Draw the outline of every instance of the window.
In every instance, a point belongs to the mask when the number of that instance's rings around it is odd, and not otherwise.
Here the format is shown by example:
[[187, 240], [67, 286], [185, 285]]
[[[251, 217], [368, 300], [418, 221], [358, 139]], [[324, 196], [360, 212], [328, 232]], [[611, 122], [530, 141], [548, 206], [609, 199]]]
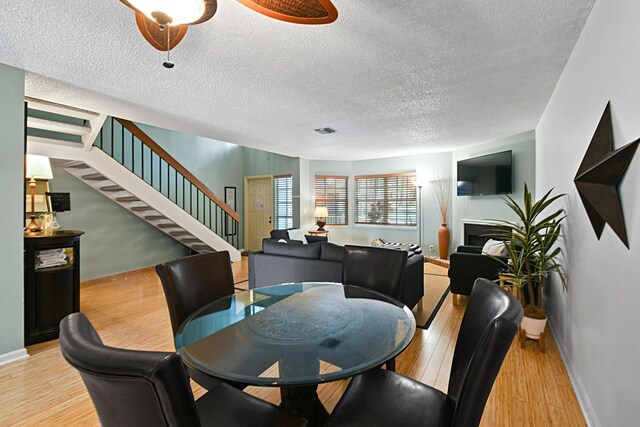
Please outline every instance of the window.
[[315, 178], [315, 206], [326, 207], [330, 216], [326, 219], [326, 223], [332, 225], [348, 225], [348, 176], [323, 176], [317, 175]]
[[274, 176], [274, 223], [275, 229], [289, 229], [293, 227], [293, 191], [292, 187], [293, 183], [291, 174], [284, 176]]
[[417, 222], [417, 193], [415, 185], [415, 173], [403, 173], [399, 174], [360, 176], [355, 176], [355, 197], [356, 223], [409, 226], [415, 226]]

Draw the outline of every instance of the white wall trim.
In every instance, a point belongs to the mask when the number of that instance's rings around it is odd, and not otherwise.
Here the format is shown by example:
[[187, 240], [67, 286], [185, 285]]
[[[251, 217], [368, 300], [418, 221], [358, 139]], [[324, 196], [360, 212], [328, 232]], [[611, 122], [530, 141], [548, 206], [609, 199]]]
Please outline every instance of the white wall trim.
[[2, 354], [0, 354], [0, 366], [25, 359], [29, 357], [29, 355], [24, 347], [21, 349]]
[[557, 333], [551, 318], [549, 318], [548, 323], [549, 327], [552, 331], [554, 338], [557, 347], [572, 385], [587, 425], [591, 427], [601, 427], [594, 410], [586, 393], [579, 376], [577, 376], [572, 367], [568, 362], [568, 358], [566, 348], [556, 337], [560, 336]]

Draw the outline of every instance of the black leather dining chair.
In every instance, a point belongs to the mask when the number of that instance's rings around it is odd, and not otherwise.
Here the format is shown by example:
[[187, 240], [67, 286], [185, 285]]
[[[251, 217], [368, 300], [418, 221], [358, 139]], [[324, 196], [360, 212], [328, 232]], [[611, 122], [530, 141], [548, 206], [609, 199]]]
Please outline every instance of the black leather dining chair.
[[453, 357], [447, 394], [407, 377], [385, 370], [378, 369], [353, 378], [329, 419], [328, 426], [377, 426], [400, 425], [404, 427], [423, 426], [449, 426], [464, 427], [477, 426], [481, 419], [486, 402], [496, 377], [522, 320], [523, 312], [520, 302], [487, 279], [478, 279], [474, 285], [461, 325]]
[[355, 285], [376, 291], [400, 300], [402, 295], [402, 285], [404, 278], [407, 260], [407, 252], [385, 248], [345, 245], [344, 250], [342, 277], [343, 284]]
[[[408, 255], [406, 251], [383, 248], [346, 245], [344, 249], [342, 276], [342, 284], [354, 285], [373, 290], [389, 296], [399, 301], [402, 296], [402, 289]], [[386, 364], [387, 369], [395, 372], [395, 359], [391, 359]]]
[[101, 425], [106, 427], [149, 426], [246, 426], [250, 425], [271, 426], [307, 426], [307, 422], [269, 403], [263, 401], [223, 383], [219, 384], [196, 401], [179, 355], [175, 353], [128, 350], [105, 346], [84, 313], [74, 313], [64, 318], [60, 324], [60, 346], [64, 358], [79, 371], [97, 411]]
[[190, 256], [160, 264], [155, 267], [156, 272], [161, 280], [168, 306], [174, 337], [184, 320], [197, 310], [207, 304], [216, 300], [234, 293], [234, 281], [230, 257], [227, 251], [216, 252]]
[[[163, 287], [169, 311], [174, 338], [182, 323], [197, 310], [209, 303], [234, 293], [234, 281], [230, 257], [227, 251], [210, 253], [191, 256], [159, 264], [155, 268]], [[220, 381], [188, 367], [189, 376], [204, 388], [210, 389], [216, 386]], [[247, 385], [231, 383], [234, 387], [242, 389]]]

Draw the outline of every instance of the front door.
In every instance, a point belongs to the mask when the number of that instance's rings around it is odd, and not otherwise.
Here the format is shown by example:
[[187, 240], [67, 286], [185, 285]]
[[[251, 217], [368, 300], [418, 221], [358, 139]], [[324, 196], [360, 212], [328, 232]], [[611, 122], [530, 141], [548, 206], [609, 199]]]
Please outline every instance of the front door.
[[258, 251], [262, 249], [262, 239], [270, 236], [270, 232], [273, 227], [273, 176], [261, 176], [259, 177], [245, 177], [245, 250], [250, 251]]

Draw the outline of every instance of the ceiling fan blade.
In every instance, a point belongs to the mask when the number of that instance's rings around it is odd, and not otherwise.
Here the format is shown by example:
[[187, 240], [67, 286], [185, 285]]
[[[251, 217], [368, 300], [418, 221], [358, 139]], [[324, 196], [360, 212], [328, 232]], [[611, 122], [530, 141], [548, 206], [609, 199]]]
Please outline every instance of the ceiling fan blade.
[[[202, 17], [198, 20], [190, 23], [189, 25], [193, 25], [202, 23], [207, 21], [212, 18], [215, 14], [217, 10], [217, 0], [203, 0], [205, 4], [205, 12]], [[137, 12], [139, 11], [127, 0], [119, 0], [124, 4], [133, 10]]]
[[338, 12], [330, 0], [238, 0], [241, 4], [252, 9], [257, 12], [269, 17], [287, 22], [310, 25], [317, 24], [326, 24], [334, 22], [338, 16]]
[[[158, 23], [148, 18], [140, 12], [136, 10], [136, 22], [141, 33], [146, 40], [155, 48], [161, 51], [167, 51], [167, 29], [162, 31]], [[171, 26], [169, 36], [170, 40], [170, 50], [176, 47], [184, 37], [188, 29], [188, 25], [181, 25], [179, 26]]]

